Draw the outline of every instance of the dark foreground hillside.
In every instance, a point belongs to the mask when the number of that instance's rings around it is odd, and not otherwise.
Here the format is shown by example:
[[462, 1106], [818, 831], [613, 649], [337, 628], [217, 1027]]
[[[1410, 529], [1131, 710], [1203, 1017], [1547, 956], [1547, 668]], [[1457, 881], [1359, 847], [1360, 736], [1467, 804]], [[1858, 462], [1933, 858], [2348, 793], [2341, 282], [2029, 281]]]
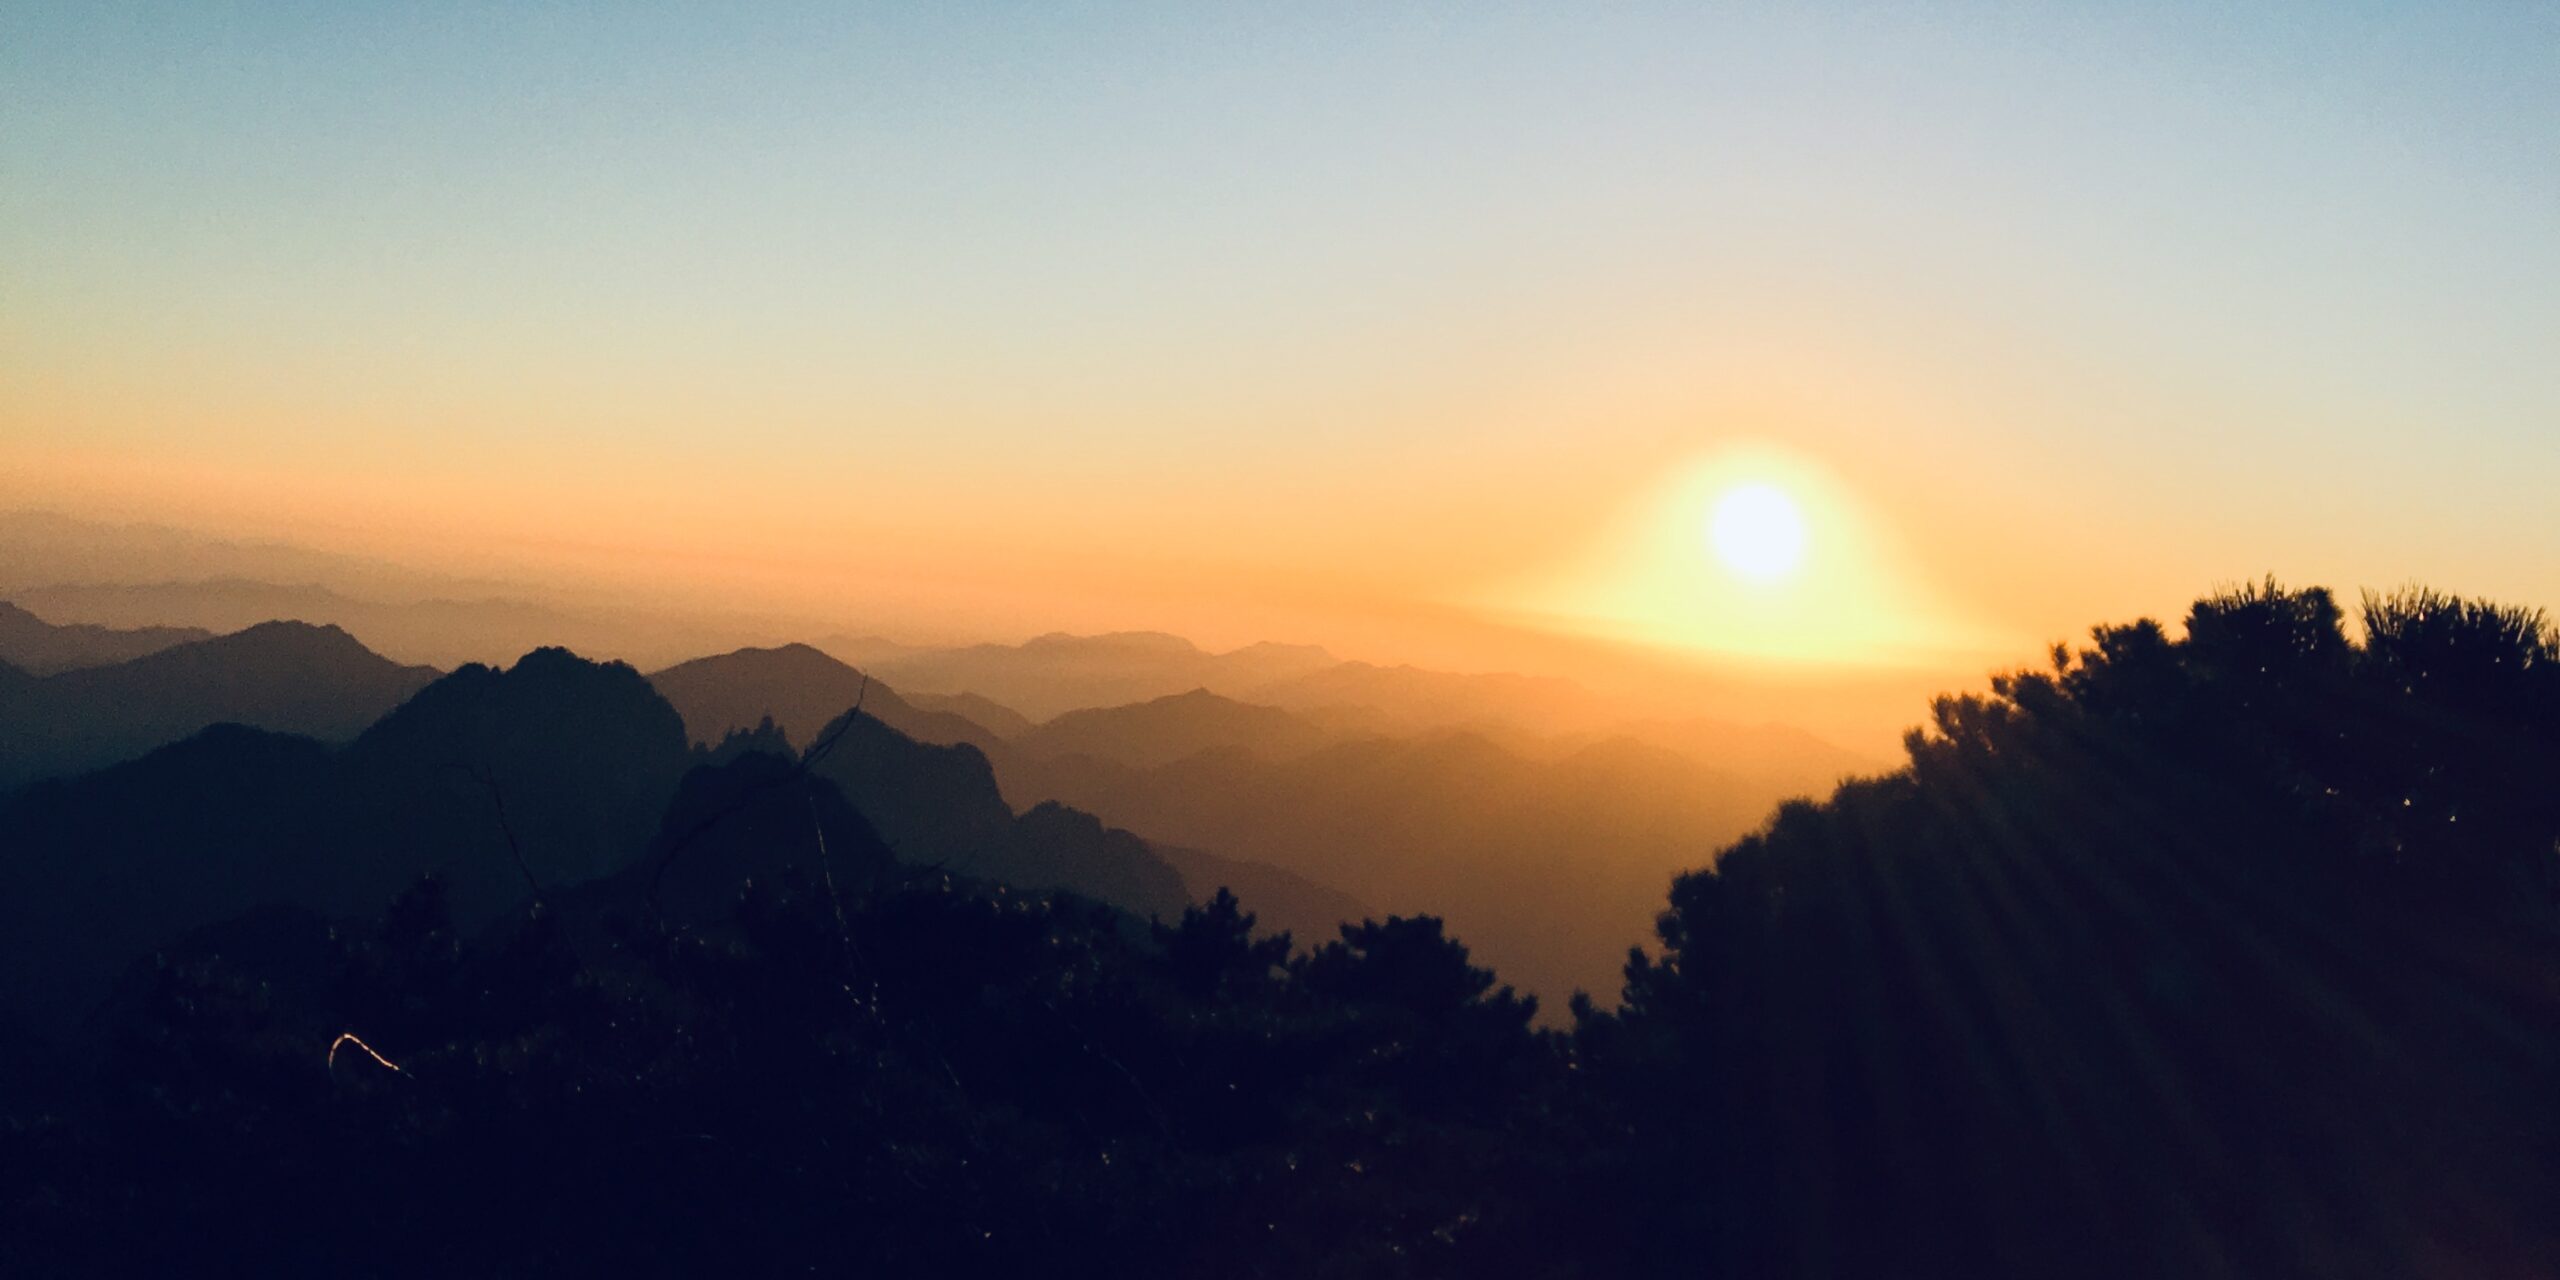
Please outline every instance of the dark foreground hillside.
[[1899, 772], [1797, 805], [1672, 887], [1658, 950], [1632, 959], [1623, 1006], [1550, 1034], [1431, 919], [1394, 919], [1289, 947], [1256, 939], [1228, 898], [1154, 927], [1074, 897], [1028, 894], [894, 862], [842, 757], [824, 775], [742, 749], [691, 774], [674, 814], [737, 816], [656, 887], [636, 870], [564, 887], [480, 930], [457, 930], [434, 881], [358, 921], [262, 910], [171, 942], [89, 1023], [94, 1049], [13, 1091], [0, 1137], [0, 1235], [31, 1274], [737, 1274], [1315, 1276], [2527, 1276], [2560, 1268], [2560, 648], [2540, 616], [2416, 592], [2367, 602], [2356, 642], [2328, 594], [2263, 586], [2200, 601], [2182, 628], [2119, 626], [1978, 698], [1942, 701]]

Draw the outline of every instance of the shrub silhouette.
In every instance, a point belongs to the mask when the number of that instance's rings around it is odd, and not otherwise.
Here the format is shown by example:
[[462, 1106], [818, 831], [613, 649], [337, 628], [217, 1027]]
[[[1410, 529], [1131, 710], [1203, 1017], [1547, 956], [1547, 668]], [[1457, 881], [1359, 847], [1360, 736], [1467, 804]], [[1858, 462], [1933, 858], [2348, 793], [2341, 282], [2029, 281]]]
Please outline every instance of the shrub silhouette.
[[1994, 681], [1992, 695], [1941, 699], [1897, 774], [1846, 785], [1827, 803], [1787, 805], [1758, 833], [1675, 886], [1656, 955], [1633, 958], [1619, 1016], [1585, 1015], [1579, 1038], [1629, 1110], [1664, 1133], [1628, 1158], [1648, 1176], [1680, 1185], [1692, 1222], [1659, 1238], [1751, 1274], [2405, 1274], [2430, 1268], [2546, 1270], [2553, 1261], [2554, 1044], [2551, 1026], [2560, 753], [2552, 631], [2538, 615], [2414, 590], [2366, 600], [2363, 643], [2350, 642], [2330, 594], [2265, 582], [2198, 601], [2179, 640], [2151, 621], [2096, 630], [2092, 646]]

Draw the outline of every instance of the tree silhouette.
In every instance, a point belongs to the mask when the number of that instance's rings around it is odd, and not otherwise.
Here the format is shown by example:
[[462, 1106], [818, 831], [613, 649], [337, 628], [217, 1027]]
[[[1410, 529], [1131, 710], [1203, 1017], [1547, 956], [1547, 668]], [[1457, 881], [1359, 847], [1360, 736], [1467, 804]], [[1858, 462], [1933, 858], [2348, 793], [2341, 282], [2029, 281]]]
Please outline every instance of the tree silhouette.
[[[1170, 918], [893, 859], [873, 823], [1003, 867], [1110, 853], [1116, 834], [1069, 810], [1015, 821], [973, 750], [931, 750], [857, 717], [820, 770], [764, 726], [697, 752], [677, 782], [666, 711], [627, 672], [544, 660], [523, 689], [469, 674], [377, 758], [422, 759], [459, 740], [509, 765], [508, 813], [572, 813], [632, 793], [610, 826], [658, 831], [656, 851], [595, 877], [546, 844], [541, 909], [490, 915], [481, 810], [401, 834], [474, 846], [405, 863], [435, 869], [369, 916], [252, 902], [224, 873], [299, 892], [330, 832], [378, 828], [270, 813], [361, 774], [313, 742], [229, 729], [20, 802], [0, 828], [41, 842], [7, 864], [16, 884], [111, 902], [95, 866], [153, 868], [140, 843], [186, 837], [219, 856], [155, 871], [194, 898], [116, 919], [113, 940], [166, 935], [90, 1017], [85, 1055], [0, 1094], [0, 1234], [28, 1273], [779, 1273], [1126, 1276], [2024, 1276], [2554, 1274], [2560, 1253], [2560, 637], [2540, 614], [2415, 588], [2364, 598], [2353, 626], [2330, 593], [2259, 581], [2199, 600], [2182, 622], [2111, 625], [1974, 695], [1938, 699], [1898, 770], [1792, 804], [1672, 886], [1653, 949], [1632, 952], [1616, 1010], [1579, 998], [1560, 1033], [1428, 915], [1365, 920], [1300, 951], [1225, 891]], [[543, 680], [619, 692], [643, 782], [543, 766]], [[61, 955], [98, 964], [57, 926]]]
[[1797, 803], [1674, 889], [1658, 956], [1633, 959], [1620, 1014], [1585, 1013], [1579, 1039], [1627, 1104], [1680, 1134], [1637, 1153], [1714, 1232], [1671, 1237], [1750, 1274], [2403, 1274], [2432, 1265], [2540, 1269], [2551, 1262], [2554, 1041], [2538, 1031], [2554, 1012], [2551, 873], [2560, 849], [2560, 749], [2551, 630], [2538, 615], [2416, 590], [2366, 600], [2358, 645], [2329, 594], [2260, 582], [2197, 602], [2178, 640], [2153, 621], [2096, 630], [2091, 648], [2057, 648], [2051, 670], [2002, 676], [1990, 695], [1940, 699], [1899, 773], [1843, 786], [1827, 803]]

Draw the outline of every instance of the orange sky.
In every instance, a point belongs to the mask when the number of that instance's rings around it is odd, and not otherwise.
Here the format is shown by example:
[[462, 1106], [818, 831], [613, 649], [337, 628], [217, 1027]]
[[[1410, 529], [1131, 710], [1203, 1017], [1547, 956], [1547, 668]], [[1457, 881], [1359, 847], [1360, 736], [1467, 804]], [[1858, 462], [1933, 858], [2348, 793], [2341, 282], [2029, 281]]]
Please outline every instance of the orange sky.
[[[2531, 603], [2560, 602], [2549, 494], [2560, 485], [2560, 68], [2528, 15], [2466, 10], [2325, 22], [2317, 9], [2202, 22], [2172, 9], [2036, 18], [1955, 7], [1924, 14], [1131, 14], [583, 19], [490, 14], [424, 27], [353, 15], [314, 24], [249, 7], [133, 28], [108, 15], [30, 17], [7, 43], [0, 143], [0, 503], [301, 542], [448, 570], [935, 639], [1147, 626], [1226, 646], [1269, 637], [1452, 666], [1625, 667], [1570, 637], [1631, 637], [1709, 665], [1797, 650], [1780, 684], [1894, 685], [1872, 722], [1916, 720], [1903, 674], [1963, 679], [2105, 620], [2172, 612], [2214, 584], [2267, 573], [2353, 590], [2414, 580]], [[1741, 457], [1784, 471], [1806, 496], [1814, 552], [1789, 604], [1736, 595], [1688, 529], [1683, 485]]]

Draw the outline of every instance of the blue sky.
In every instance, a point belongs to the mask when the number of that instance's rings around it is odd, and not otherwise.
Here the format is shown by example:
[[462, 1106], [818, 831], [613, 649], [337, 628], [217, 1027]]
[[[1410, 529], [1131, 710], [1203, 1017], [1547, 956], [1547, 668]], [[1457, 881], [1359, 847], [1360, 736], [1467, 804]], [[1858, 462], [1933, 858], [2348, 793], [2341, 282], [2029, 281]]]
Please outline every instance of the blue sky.
[[[862, 546], [862, 564], [1019, 597], [1027, 626], [1059, 605], [1024, 587], [1026, 541], [1148, 624], [1216, 630], [1246, 602], [1303, 597], [1299, 617], [1465, 600], [1580, 556], [1665, 476], [1739, 439], [1778, 446], [1824, 468], [1941, 596], [2020, 635], [2054, 634], [2268, 570], [2349, 587], [2407, 579], [2560, 604], [2560, 358], [2560, 6], [692, 6], [9, 5], [0, 11], [0, 497], [343, 540], [407, 531], [412, 546], [698, 546], [801, 563], [809, 546]], [[803, 576], [858, 591], [862, 569], [818, 560]], [[856, 477], [872, 500], [854, 515], [829, 504]]]

